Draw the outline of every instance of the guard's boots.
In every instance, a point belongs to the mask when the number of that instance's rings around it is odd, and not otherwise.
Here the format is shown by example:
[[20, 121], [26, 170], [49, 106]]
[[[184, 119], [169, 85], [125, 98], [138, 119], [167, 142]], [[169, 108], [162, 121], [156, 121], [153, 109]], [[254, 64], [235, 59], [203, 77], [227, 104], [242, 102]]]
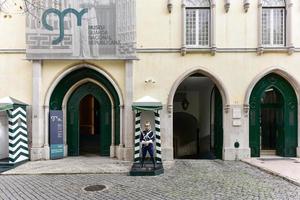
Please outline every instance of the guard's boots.
[[155, 169], [156, 167], [156, 163], [154, 157], [152, 157], [151, 160], [153, 164], [153, 168]]

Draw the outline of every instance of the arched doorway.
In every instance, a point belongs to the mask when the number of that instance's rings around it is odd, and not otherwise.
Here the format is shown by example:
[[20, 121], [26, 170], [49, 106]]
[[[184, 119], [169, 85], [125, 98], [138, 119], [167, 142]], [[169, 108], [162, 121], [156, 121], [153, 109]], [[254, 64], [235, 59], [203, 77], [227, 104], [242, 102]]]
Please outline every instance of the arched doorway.
[[[80, 104], [83, 99], [93, 97], [95, 102], [100, 104], [97, 112], [99, 115], [99, 126], [100, 148], [98, 152], [98, 155], [108, 156], [107, 155], [115, 156], [115, 152], [110, 152], [110, 146], [118, 146], [120, 143], [120, 97], [111, 80], [104, 74], [98, 72], [98, 70], [82, 66], [82, 67], [72, 70], [59, 81], [51, 93], [49, 105], [49, 110], [62, 110], [64, 113], [64, 121], [66, 122], [64, 132], [65, 137], [64, 141], [68, 146], [68, 155], [75, 156], [80, 154], [80, 130], [80, 117], [83, 113], [80, 112]], [[69, 131], [75, 133], [73, 139]], [[73, 125], [76, 121], [76, 126], [72, 127], [71, 122]], [[105, 123], [104, 123], [100, 120], [105, 120]], [[96, 124], [94, 128], [97, 129]], [[97, 118], [93, 119], [97, 121]], [[71, 110], [75, 112], [70, 112]]]
[[[67, 133], [68, 155], [73, 156], [77, 156], [81, 154], [90, 153], [95, 153], [99, 155], [105, 156], [109, 155], [110, 146], [111, 142], [111, 104], [108, 96], [100, 87], [93, 83], [86, 83], [75, 90], [69, 99], [67, 106]], [[95, 101], [99, 102], [99, 106], [95, 106]], [[95, 120], [99, 122], [95, 124]], [[80, 108], [85, 109], [87, 110], [81, 110]], [[96, 133], [97, 126], [99, 127]]]
[[213, 81], [208, 77], [198, 73], [195, 73], [186, 78], [177, 88], [173, 101], [173, 140], [174, 158], [182, 159], [186, 158], [191, 159], [213, 159], [215, 158], [222, 159], [223, 137], [223, 107], [221, 94]]
[[298, 110], [297, 105], [297, 97], [292, 87], [285, 79], [278, 75], [272, 73], [261, 79], [255, 86], [251, 93], [249, 105], [250, 105], [249, 128], [249, 143], [251, 150], [251, 157], [259, 157], [262, 153], [275, 154], [279, 156], [290, 157], [296, 156], [297, 140], [297, 133], [298, 119], [297, 114]]
[[86, 96], [80, 101], [79, 110], [79, 145], [80, 155], [93, 154], [99, 154], [100, 150], [101, 143], [100, 136], [102, 135], [100, 129], [101, 124], [100, 113], [101, 113], [100, 104], [96, 98], [90, 94]]

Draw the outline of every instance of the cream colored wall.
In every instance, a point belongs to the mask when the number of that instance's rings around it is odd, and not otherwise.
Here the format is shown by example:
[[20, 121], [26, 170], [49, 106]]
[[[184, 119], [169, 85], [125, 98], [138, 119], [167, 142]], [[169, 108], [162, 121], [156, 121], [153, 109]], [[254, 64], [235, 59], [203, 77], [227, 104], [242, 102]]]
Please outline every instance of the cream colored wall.
[[[4, 18], [4, 13], [0, 13], [0, 25], [1, 29], [0, 34], [0, 38], [6, 38], [0, 40], [0, 84], [5, 87], [0, 87], [0, 98], [4, 96], [11, 96], [30, 104], [32, 103], [32, 65], [30, 61], [26, 61], [25, 48], [26, 48], [25, 35], [25, 16], [21, 15], [13, 14], [11, 18]], [[76, 61], [43, 61], [42, 82], [43, 103], [47, 91], [56, 78], [65, 70], [77, 64], [83, 64]], [[123, 95], [125, 90], [125, 61], [92, 61], [90, 62], [85, 62], [96, 66], [105, 71], [112, 77], [118, 85]], [[8, 89], [9, 83], [14, 83], [14, 87], [12, 89]], [[7, 51], [12, 51], [8, 55]], [[24, 52], [20, 54], [20, 50]]]
[[293, 41], [294, 45], [295, 46], [299, 48], [300, 46], [300, 28], [299, 30], [300, 24], [300, 1], [297, 0], [293, 0], [293, 4], [292, 21], [292, 26], [293, 34], [292, 32], [293, 37]]
[[[187, 54], [186, 56], [182, 56], [178, 53], [150, 54], [144, 53], [139, 54], [140, 61], [135, 63], [134, 72], [134, 101], [142, 97], [142, 96], [149, 95], [163, 102], [163, 104], [167, 104], [168, 96], [176, 80], [184, 73], [194, 67], [198, 67], [212, 74], [222, 82], [228, 92], [228, 98], [229, 102], [224, 102], [227, 104], [244, 104], [245, 94], [250, 84], [256, 76], [271, 67], [280, 67], [300, 82], [300, 57], [298, 53], [288, 56], [286, 54], [278, 53], [268, 53], [258, 56], [254, 53], [218, 53], [214, 56], [207, 54]], [[149, 85], [143, 82], [149, 77], [153, 77], [157, 83]], [[142, 78], [139, 77], [143, 74]]]
[[257, 22], [257, 7], [256, 0], [251, 1], [251, 7], [247, 13], [244, 12], [243, 5], [243, 1], [231, 1], [231, 5], [228, 13], [225, 12], [224, 5], [224, 1], [217, 1], [216, 12], [216, 46], [219, 48], [257, 48], [257, 33], [258, 29]]
[[[255, 52], [249, 53], [244, 52], [234, 53], [216, 53], [215, 57], [204, 53], [189, 53], [185, 56], [181, 56], [180, 53], [139, 53], [138, 56], [140, 60], [135, 63], [134, 74], [134, 101], [145, 95], [150, 95], [160, 100], [167, 105], [168, 96], [172, 87], [177, 79], [184, 73], [194, 67], [200, 67], [214, 75], [222, 82], [228, 92], [228, 102], [225, 104], [244, 104], [245, 94], [250, 84], [255, 78], [259, 74], [271, 67], [280, 67], [296, 79], [300, 84], [300, 68], [298, 67], [300, 59], [300, 55], [299, 51], [290, 56], [286, 52], [276, 53], [265, 53], [259, 57]], [[137, 8], [137, 47], [141, 49], [146, 48], [181, 48], [182, 42], [182, 28], [181, 19], [182, 13], [181, 6], [182, 0], [173, 1], [173, 9], [170, 15], [167, 11], [167, 1], [157, 0], [136, 0]], [[230, 1], [231, 5], [228, 13], [225, 12], [224, 5], [224, 1], [216, 1], [216, 42], [217, 48], [257, 48], [258, 14], [258, 0], [253, 0], [247, 13], [244, 12], [243, 5], [243, 1]], [[300, 47], [300, 5], [300, 1], [293, 1], [293, 42], [295, 47]], [[146, 78], [152, 78], [156, 80], [156, 84], [145, 84]], [[138, 78], [143, 74], [143, 78]]]
[[[83, 64], [82, 62], [66, 61], [44, 61], [43, 63], [42, 84], [43, 88], [42, 89], [43, 103], [45, 100], [45, 98], [48, 91], [51, 86], [58, 77], [60, 75], [65, 71], [73, 66], [75, 66], [79, 64]], [[125, 63], [122, 61], [95, 61], [93, 62], [84, 62], [92, 65], [95, 66], [104, 71], [113, 79], [120, 89], [124, 97], [125, 87]]]
[[[177, 53], [169, 54], [139, 54], [140, 60], [135, 62], [135, 73], [134, 100], [149, 93], [166, 102], [170, 88], [176, 79], [185, 71], [192, 67], [199, 66], [203, 66], [220, 76], [225, 85], [230, 88], [230, 103], [241, 103], [247, 86], [256, 74], [268, 67], [273, 66], [282, 66], [287, 68], [295, 74], [299, 73], [296, 66], [299, 62], [297, 58], [298, 52], [289, 57], [286, 53], [272, 54], [265, 54], [259, 57], [255, 53], [223, 54], [219, 53], [215, 56], [200, 53], [196, 54], [189, 54], [183, 57]], [[167, 13], [167, 0], [136, 0], [137, 22], [137, 48], [181, 48], [181, 0], [173, 1], [173, 10], [171, 14]], [[257, 0], [252, 0], [250, 6], [248, 13], [243, 12], [243, 1], [231, 1], [231, 6], [229, 12], [225, 13], [223, 1], [217, 1], [216, 8], [217, 13], [216, 17], [217, 37], [216, 36], [217, 47], [224, 47], [231, 48], [240, 47], [257, 48]], [[30, 62], [24, 61], [26, 55], [22, 54], [4, 54], [0, 52], [0, 69], [2, 73], [0, 83], [4, 85], [15, 80], [16, 84], [15, 94], [12, 90], [7, 91], [0, 87], [0, 96], [9, 95], [16, 96], [25, 101], [31, 102], [31, 69]], [[0, 40], [0, 49], [25, 49], [25, 17], [22, 15], [14, 15], [10, 19], [3, 19], [3, 12], [0, 16], [0, 25], [1, 29], [6, 31], [0, 31], [0, 37], [5, 39]], [[43, 69], [43, 97], [50, 85], [60, 73], [75, 63], [70, 61], [45, 61]], [[111, 74], [116, 79], [124, 95], [124, 63], [106, 61], [95, 63]], [[296, 47], [300, 46], [300, 28], [300, 5], [300, 1], [293, 1], [293, 40]], [[153, 86], [148, 86], [144, 84], [144, 78], [139, 77], [152, 77], [156, 78], [158, 82]], [[231, 80], [232, 71], [236, 71], [238, 65], [238, 69], [243, 69], [243, 74], [242, 78], [237, 77], [235, 82]], [[20, 74], [18, 78], [13, 75], [16, 71]], [[235, 84], [238, 80], [242, 80], [239, 84]], [[21, 74], [24, 74], [24, 78], [20, 78]], [[169, 77], [165, 79], [166, 72]], [[157, 87], [163, 85], [167, 87]]]
[[[168, 13], [167, 8], [167, 0], [136, 0], [137, 14], [137, 48], [180, 48], [182, 44], [182, 8], [181, 10], [182, 0], [173, 0], [173, 9], [171, 14]], [[250, 1], [250, 7], [247, 13], [244, 12], [243, 5], [243, 1], [239, 0], [234, 0], [230, 1], [230, 8], [228, 13], [225, 12], [224, 5], [225, 1], [216, 0], [216, 46], [219, 48], [257, 48], [258, 14], [258, 0], [254, 0]], [[293, 0], [293, 9], [292, 13], [293, 23], [293, 39], [295, 47], [300, 47], [300, 29], [296, 27], [300, 27], [300, 1]]]
[[[25, 60], [25, 55], [24, 50], [26, 45], [25, 40], [25, 16], [13, 14], [11, 18], [4, 18], [4, 13], [0, 12], [0, 65], [0, 98], [6, 96], [10, 96], [29, 104], [33, 103], [32, 102], [32, 71], [31, 62]], [[15, 50], [18, 50], [18, 53], [14, 53]], [[23, 49], [23, 53], [19, 51]], [[13, 52], [7, 53], [9, 51], [13, 51]]]
[[[193, 67], [202, 66], [218, 76], [228, 88], [230, 104], [239, 104], [243, 103], [244, 94], [248, 86], [255, 76], [267, 68], [273, 66], [278, 66], [286, 68], [292, 75], [297, 76], [300, 72], [297, 66], [299, 62], [299, 52], [289, 56], [285, 53], [268, 53], [258, 56], [254, 53], [219, 53], [215, 56], [201, 53], [193, 54], [189, 54], [183, 57], [178, 53], [168, 53], [160, 54], [156, 53], [142, 54], [138, 54], [140, 60], [135, 62], [134, 74], [134, 100], [148, 94], [151, 94], [165, 103], [167, 102], [168, 95], [173, 84], [178, 77], [187, 70]], [[173, 1], [174, 6], [171, 14], [169, 14], [166, 7], [168, 1], [164, 0], [136, 0], [137, 8], [137, 48], [181, 48], [181, 0]], [[217, 47], [241, 47], [253, 48], [257, 47], [257, 0], [252, 0], [250, 6], [248, 13], [244, 13], [242, 1], [231, 1], [231, 6], [229, 12], [225, 14], [224, 7], [224, 2], [218, 1], [216, 7]], [[32, 94], [31, 87], [32, 80], [31, 63], [25, 60], [25, 54], [4, 54], [0, 52], [0, 70], [1, 74], [0, 84], [5, 86], [12, 82], [16, 85], [13, 90], [8, 90], [4, 87], [0, 87], [0, 96], [5, 96], [10, 95], [30, 103]], [[6, 31], [0, 31], [0, 37], [5, 39], [0, 40], [0, 49], [25, 49], [25, 17], [22, 15], [13, 15], [12, 18], [4, 19], [1, 13], [0, 20], [0, 25], [1, 29]], [[43, 72], [43, 96], [45, 96], [47, 90], [56, 77], [63, 71], [77, 62], [70, 61], [44, 61]], [[110, 74], [116, 81], [124, 94], [125, 90], [124, 85], [124, 62], [103, 61], [105, 62], [94, 62]], [[300, 28], [296, 28], [300, 26], [300, 1], [294, 1], [293, 10], [293, 39], [296, 47], [300, 47]], [[154, 77], [158, 82], [154, 85], [145, 85], [144, 80], [147, 77]], [[233, 78], [232, 73], [236, 72], [240, 69], [243, 74], [239, 73]], [[17, 71], [19, 76], [14, 76]]]
[[25, 60], [25, 54], [0, 54], [0, 98], [6, 96], [10, 96], [17, 99], [22, 101], [30, 105], [32, 101], [32, 69], [31, 62]]
[[24, 49], [26, 48], [25, 35], [25, 16], [23, 15], [14, 15], [13, 14], [11, 18], [4, 18], [4, 13], [0, 12], [0, 40], [0, 49]]
[[180, 38], [181, 24], [181, 4], [180, 0], [174, 1], [174, 12], [170, 15], [167, 10], [166, 6], [168, 2], [165, 0], [137, 0], [136, 3], [137, 29], [137, 48], [145, 48], [172, 47], [174, 48], [181, 44]]

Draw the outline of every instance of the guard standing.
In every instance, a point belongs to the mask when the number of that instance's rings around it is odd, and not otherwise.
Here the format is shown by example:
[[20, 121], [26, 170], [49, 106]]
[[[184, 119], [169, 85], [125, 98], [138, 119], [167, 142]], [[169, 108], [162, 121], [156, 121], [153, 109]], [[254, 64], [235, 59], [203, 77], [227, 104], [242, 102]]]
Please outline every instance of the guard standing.
[[146, 121], [144, 126], [145, 128], [143, 132], [142, 130], [140, 137], [140, 141], [142, 145], [142, 154], [141, 167], [143, 167], [144, 162], [147, 152], [149, 152], [154, 169], [155, 167], [154, 150], [154, 145], [155, 137], [153, 132], [151, 129], [151, 125], [149, 121]]

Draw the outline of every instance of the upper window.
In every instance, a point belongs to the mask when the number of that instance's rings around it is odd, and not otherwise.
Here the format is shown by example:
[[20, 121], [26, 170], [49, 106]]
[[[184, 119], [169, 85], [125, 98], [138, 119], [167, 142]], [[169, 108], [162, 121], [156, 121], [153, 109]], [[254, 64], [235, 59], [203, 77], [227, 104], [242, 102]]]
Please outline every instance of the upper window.
[[190, 47], [208, 47], [210, 42], [209, 43], [210, 37], [210, 5], [209, 0], [186, 0], [186, 17], [185, 15], [186, 23], [185, 21], [186, 27], [186, 45]]
[[262, 42], [263, 46], [269, 46], [274, 47], [279, 46], [285, 46], [285, 23], [286, 19], [285, 15], [286, 11], [285, 6], [285, 1], [283, 0], [263, 0], [262, 17]]

